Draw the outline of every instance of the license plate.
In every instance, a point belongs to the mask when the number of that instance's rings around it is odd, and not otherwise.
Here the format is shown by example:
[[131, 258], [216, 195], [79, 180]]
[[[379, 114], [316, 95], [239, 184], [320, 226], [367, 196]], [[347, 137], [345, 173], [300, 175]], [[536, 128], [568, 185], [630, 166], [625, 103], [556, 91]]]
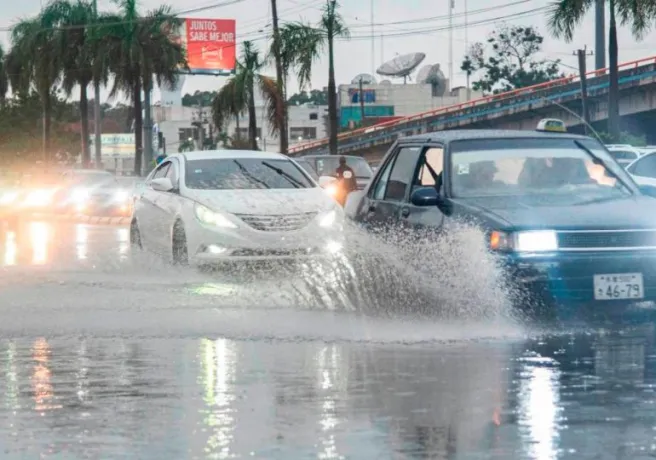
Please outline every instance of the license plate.
[[612, 300], [635, 299], [640, 299], [644, 298], [643, 276], [642, 273], [621, 273], [619, 274], [602, 274], [594, 275], [594, 295], [596, 300]]

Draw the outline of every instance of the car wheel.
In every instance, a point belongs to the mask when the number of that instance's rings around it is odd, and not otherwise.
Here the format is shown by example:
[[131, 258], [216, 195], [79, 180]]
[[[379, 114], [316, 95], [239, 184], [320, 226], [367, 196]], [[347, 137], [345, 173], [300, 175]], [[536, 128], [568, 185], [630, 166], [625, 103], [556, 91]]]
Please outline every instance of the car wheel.
[[130, 241], [131, 247], [139, 250], [143, 249], [141, 237], [137, 222], [133, 220], [130, 225]]
[[188, 250], [186, 237], [184, 229], [181, 222], [177, 222], [174, 227], [173, 233], [172, 244], [172, 253], [173, 261], [174, 265], [178, 265], [185, 266], [189, 264], [188, 257]]

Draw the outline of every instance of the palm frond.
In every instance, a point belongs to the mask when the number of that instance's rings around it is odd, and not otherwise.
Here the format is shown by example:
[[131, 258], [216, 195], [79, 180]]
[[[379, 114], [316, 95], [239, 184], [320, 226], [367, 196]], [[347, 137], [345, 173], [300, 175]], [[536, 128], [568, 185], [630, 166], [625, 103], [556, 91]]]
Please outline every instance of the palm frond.
[[556, 37], [563, 37], [568, 42], [572, 40], [576, 28], [581, 22], [587, 13], [594, 4], [594, 0], [560, 0], [552, 3], [548, 18], [548, 26], [552, 35]]
[[309, 86], [311, 79], [313, 65], [319, 58], [327, 42], [327, 37], [326, 32], [301, 22], [287, 24], [281, 28], [281, 56], [284, 74], [288, 75], [291, 70], [294, 70], [297, 75], [300, 89], [303, 90]]
[[258, 78], [259, 88], [264, 98], [266, 109], [266, 114], [271, 134], [276, 135], [280, 132], [284, 125], [284, 104], [286, 103], [283, 96], [279, 93], [276, 80], [270, 77], [259, 74]]

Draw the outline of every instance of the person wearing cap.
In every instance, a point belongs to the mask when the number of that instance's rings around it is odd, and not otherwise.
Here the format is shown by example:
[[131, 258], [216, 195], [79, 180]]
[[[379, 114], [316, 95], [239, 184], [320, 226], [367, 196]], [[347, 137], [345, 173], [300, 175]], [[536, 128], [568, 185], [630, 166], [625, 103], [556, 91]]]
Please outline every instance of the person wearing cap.
[[348, 165], [344, 156], [339, 156], [339, 166], [335, 169], [335, 174], [338, 184], [337, 200], [343, 205], [344, 204], [349, 193], [357, 189], [357, 182], [354, 170]]

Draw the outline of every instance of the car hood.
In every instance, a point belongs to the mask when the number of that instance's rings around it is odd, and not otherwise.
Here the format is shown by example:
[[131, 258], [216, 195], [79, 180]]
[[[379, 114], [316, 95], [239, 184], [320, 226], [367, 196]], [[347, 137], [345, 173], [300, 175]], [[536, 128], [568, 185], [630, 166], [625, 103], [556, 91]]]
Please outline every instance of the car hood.
[[191, 199], [213, 210], [236, 214], [282, 215], [299, 213], [318, 212], [334, 208], [336, 203], [321, 187], [301, 189], [286, 189], [264, 190], [260, 189], [252, 190], [189, 190], [188, 194]]
[[558, 230], [656, 228], [656, 218], [650, 210], [656, 209], [656, 199], [644, 196], [632, 196], [602, 201], [563, 205], [530, 204], [525, 202], [499, 199], [453, 199], [453, 215], [468, 220], [472, 219], [490, 228], [509, 229], [551, 229]]

